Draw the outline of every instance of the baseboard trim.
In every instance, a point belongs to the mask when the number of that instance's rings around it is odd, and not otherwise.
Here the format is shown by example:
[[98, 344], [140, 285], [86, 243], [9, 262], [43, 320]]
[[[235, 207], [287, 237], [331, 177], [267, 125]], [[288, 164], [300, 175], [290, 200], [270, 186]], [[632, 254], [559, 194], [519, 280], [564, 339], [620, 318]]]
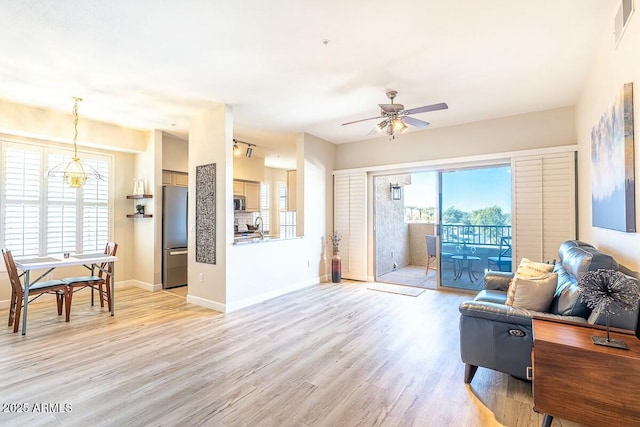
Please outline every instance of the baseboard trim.
[[225, 313], [226, 311], [226, 305], [218, 302], [191, 295], [188, 294], [186, 299], [187, 303], [189, 303], [207, 308], [218, 312]]
[[153, 291], [157, 291], [162, 290], [162, 284], [153, 284], [133, 279], [132, 280], [128, 280], [120, 282], [116, 282], [116, 288], [136, 287], [153, 292]]

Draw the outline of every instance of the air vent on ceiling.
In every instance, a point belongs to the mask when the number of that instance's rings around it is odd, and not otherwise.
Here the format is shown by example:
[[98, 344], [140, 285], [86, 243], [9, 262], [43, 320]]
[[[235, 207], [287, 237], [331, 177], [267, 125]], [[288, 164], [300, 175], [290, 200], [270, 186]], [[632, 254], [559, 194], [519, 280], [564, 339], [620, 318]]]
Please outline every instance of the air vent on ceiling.
[[624, 31], [626, 28], [634, 11], [634, 0], [622, 0], [619, 8], [615, 18], [614, 27], [614, 33], [615, 41], [616, 47], [623, 36]]

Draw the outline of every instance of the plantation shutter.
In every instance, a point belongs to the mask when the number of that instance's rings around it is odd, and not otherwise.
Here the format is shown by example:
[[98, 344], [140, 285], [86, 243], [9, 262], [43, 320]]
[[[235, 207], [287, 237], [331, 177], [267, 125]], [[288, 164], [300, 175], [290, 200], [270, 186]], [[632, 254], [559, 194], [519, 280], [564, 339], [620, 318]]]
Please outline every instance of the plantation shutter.
[[82, 189], [74, 189], [67, 186], [61, 178], [47, 178], [47, 171], [61, 163], [66, 163], [72, 158], [70, 153], [34, 144], [24, 144], [0, 140], [0, 246], [10, 249], [15, 257], [42, 256], [52, 254], [86, 252], [102, 252], [109, 237], [109, 227], [111, 222], [109, 184], [112, 165], [111, 159], [107, 156], [83, 154], [83, 163], [96, 169], [104, 179], [100, 181], [89, 179]]
[[513, 192], [514, 196], [513, 207], [513, 259], [516, 267], [522, 257], [538, 261], [551, 261], [558, 258], [558, 249], [562, 241], [576, 239], [576, 197], [575, 152], [561, 153], [522, 157], [512, 159]]
[[13, 257], [26, 256], [39, 256], [40, 229], [40, 204], [42, 195], [40, 191], [41, 177], [41, 150], [37, 148], [31, 150], [7, 148], [5, 155], [4, 169], [5, 193], [5, 202], [3, 223], [5, 247], [12, 251]]
[[367, 281], [367, 260], [366, 199], [366, 173], [358, 173], [356, 174], [339, 174], [334, 176], [334, 230], [342, 236], [340, 244], [340, 254], [342, 261], [342, 277], [347, 279]]
[[[76, 240], [78, 224], [76, 220], [77, 216], [76, 189], [71, 188], [60, 178], [54, 179], [47, 179], [47, 200], [46, 207], [47, 211], [46, 222], [47, 231], [46, 254], [69, 252], [76, 252]], [[71, 159], [70, 155], [52, 154], [48, 158], [47, 170], [51, 169], [60, 163], [68, 163]]]
[[109, 191], [110, 171], [109, 162], [104, 160], [86, 159], [83, 161], [98, 171], [102, 176], [104, 180], [89, 180], [84, 186], [82, 192], [82, 222], [81, 226], [82, 240], [82, 249], [84, 253], [97, 252], [102, 252], [108, 239], [109, 231]]

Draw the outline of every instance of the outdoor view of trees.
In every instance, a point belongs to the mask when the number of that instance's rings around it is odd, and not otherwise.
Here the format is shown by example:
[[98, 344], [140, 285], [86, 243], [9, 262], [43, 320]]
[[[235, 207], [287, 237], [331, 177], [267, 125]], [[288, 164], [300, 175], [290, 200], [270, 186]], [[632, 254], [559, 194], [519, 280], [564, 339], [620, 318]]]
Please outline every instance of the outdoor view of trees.
[[405, 222], [435, 222], [435, 206], [426, 207], [410, 206], [405, 206]]
[[[442, 224], [486, 225], [511, 225], [511, 215], [507, 213], [503, 213], [502, 208], [496, 205], [482, 208], [468, 212], [460, 210], [452, 206], [446, 209], [443, 213]], [[435, 206], [427, 207], [405, 206], [405, 222], [435, 222]]]

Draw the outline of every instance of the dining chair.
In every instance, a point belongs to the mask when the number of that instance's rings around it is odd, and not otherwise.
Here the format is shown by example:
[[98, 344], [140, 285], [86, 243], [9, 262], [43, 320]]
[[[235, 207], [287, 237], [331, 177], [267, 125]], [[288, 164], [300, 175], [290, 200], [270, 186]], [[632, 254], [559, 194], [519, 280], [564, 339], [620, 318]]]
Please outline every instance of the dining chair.
[[[78, 291], [87, 287], [98, 291], [101, 307], [104, 307], [104, 301], [106, 298], [109, 311], [111, 311], [112, 304], [111, 297], [111, 263], [102, 263], [99, 267], [97, 275], [66, 277], [62, 280], [67, 284], [69, 291], [69, 303], [67, 306], [67, 315], [70, 316], [70, 311], [73, 294]], [[106, 255], [115, 256], [118, 248], [118, 244], [114, 242], [107, 242], [103, 253]], [[109, 273], [105, 275], [105, 270]], [[92, 305], [93, 303], [93, 295], [92, 297]]]
[[[11, 251], [3, 248], [2, 252], [12, 289], [9, 314], [8, 327], [14, 326], [13, 332], [18, 333], [21, 312], [23, 308], [24, 294], [24, 287], [21, 282]], [[29, 286], [29, 296], [34, 296], [26, 303], [30, 303], [44, 294], [54, 294], [56, 297], [58, 315], [62, 315], [62, 305], [69, 307], [70, 299], [67, 283], [61, 280], [48, 280], [34, 283]], [[67, 310], [65, 322], [69, 322], [69, 315]]]

